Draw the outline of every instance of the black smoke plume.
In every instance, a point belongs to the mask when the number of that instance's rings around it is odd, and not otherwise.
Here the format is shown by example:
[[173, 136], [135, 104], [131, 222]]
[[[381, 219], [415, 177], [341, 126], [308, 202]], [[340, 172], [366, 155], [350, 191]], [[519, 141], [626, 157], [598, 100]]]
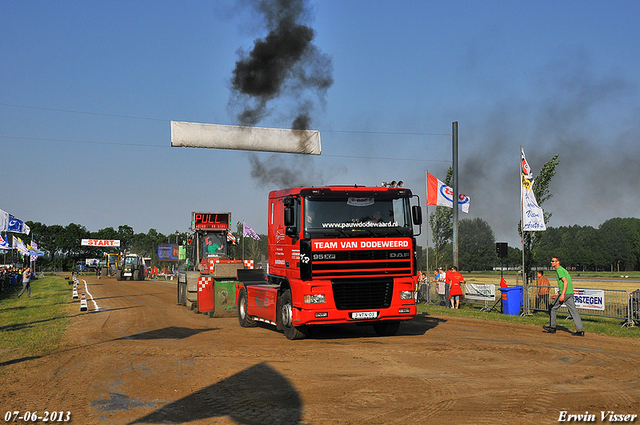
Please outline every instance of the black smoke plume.
[[[333, 83], [331, 58], [320, 51], [313, 43], [315, 32], [308, 24], [310, 11], [305, 0], [260, 0], [251, 3], [264, 21], [268, 34], [263, 38], [255, 40], [253, 48], [248, 54], [241, 50], [231, 80], [232, 96], [230, 107], [240, 109], [236, 116], [241, 125], [255, 126], [275, 110], [274, 102], [288, 106], [278, 109], [279, 115], [291, 120], [290, 128], [297, 130], [306, 130], [310, 128], [314, 109], [317, 102], [324, 107], [327, 90]], [[274, 155], [263, 161], [255, 154], [249, 156], [252, 169], [251, 174], [261, 186], [272, 185], [279, 187], [322, 184], [324, 179], [322, 173], [314, 172], [311, 159], [295, 156], [285, 163], [280, 156]]]
[[255, 40], [253, 48], [249, 53], [239, 51], [240, 58], [236, 63], [231, 82], [234, 97], [231, 103], [239, 105], [242, 109], [236, 116], [241, 125], [255, 125], [271, 113], [268, 102], [281, 98], [293, 99], [296, 105], [291, 113], [293, 123], [291, 127], [297, 129], [307, 129], [311, 122], [309, 111], [313, 105], [312, 97], [324, 103], [327, 90], [333, 83], [331, 58], [323, 53], [312, 43], [316, 32], [307, 25], [309, 9], [304, 0], [263, 0], [252, 3], [264, 20], [268, 33], [264, 38]]

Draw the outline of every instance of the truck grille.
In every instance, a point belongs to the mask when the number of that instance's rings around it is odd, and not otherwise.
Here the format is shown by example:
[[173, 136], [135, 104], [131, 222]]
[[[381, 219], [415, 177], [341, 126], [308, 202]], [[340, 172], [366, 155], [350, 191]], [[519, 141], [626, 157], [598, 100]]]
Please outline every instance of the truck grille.
[[410, 250], [364, 250], [362, 251], [341, 251], [317, 253], [312, 254], [311, 269], [311, 277], [314, 278], [324, 279], [354, 277], [387, 276], [412, 275], [412, 255]]
[[332, 281], [333, 294], [337, 310], [378, 309], [387, 308], [391, 305], [393, 290], [393, 279], [370, 279], [368, 280], [336, 280]]

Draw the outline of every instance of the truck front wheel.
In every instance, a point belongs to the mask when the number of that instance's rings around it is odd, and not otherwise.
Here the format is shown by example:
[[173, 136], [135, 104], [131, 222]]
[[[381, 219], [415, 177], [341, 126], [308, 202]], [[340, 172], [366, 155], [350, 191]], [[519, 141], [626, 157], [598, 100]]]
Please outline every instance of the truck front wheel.
[[304, 339], [306, 335], [306, 326], [301, 326], [297, 327], [293, 325], [293, 312], [292, 299], [290, 290], [286, 290], [282, 295], [280, 301], [279, 319], [280, 319], [283, 331], [288, 340]]
[[245, 327], [254, 327], [258, 324], [248, 315], [248, 299], [246, 287], [242, 287], [240, 291], [238, 298], [238, 314], [239, 322], [240, 326]]

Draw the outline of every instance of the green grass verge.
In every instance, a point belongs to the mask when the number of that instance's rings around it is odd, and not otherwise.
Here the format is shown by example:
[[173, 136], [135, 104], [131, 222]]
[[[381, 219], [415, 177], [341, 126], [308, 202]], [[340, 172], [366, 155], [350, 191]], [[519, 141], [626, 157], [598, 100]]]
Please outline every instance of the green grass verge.
[[[510, 323], [528, 325], [539, 327], [542, 332], [542, 325], [549, 325], [549, 315], [542, 312], [535, 312], [533, 315], [526, 317], [507, 315], [497, 312], [489, 312], [481, 311], [479, 306], [465, 305], [461, 305], [460, 309], [450, 309], [440, 306], [419, 304], [418, 307], [418, 314], [424, 313], [428, 315], [470, 318], [498, 322]], [[594, 316], [580, 315], [585, 329], [585, 333], [592, 333], [618, 337], [633, 338], [640, 338], [640, 327], [626, 328], [621, 325], [625, 322], [618, 319], [606, 318]], [[576, 329], [573, 322], [565, 319], [568, 315], [559, 311], [558, 316], [557, 325], [559, 329], [565, 328], [572, 332]]]
[[4, 288], [0, 295], [0, 364], [24, 357], [34, 357], [47, 355], [59, 348], [65, 331], [78, 306], [77, 300], [73, 301], [71, 297], [72, 288], [68, 280], [58, 276], [47, 276], [31, 281], [31, 297], [27, 298], [26, 291], [18, 300], [17, 295], [22, 288], [21, 284]]

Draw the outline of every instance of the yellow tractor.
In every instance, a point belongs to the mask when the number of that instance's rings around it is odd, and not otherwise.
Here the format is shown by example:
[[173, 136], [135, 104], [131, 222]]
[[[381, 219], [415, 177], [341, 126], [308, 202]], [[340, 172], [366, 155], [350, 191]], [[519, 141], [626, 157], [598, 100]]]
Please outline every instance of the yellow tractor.
[[100, 265], [101, 265], [101, 276], [104, 277], [111, 276], [115, 276], [117, 271], [120, 264], [120, 254], [116, 253], [103, 253], [103, 260]]

